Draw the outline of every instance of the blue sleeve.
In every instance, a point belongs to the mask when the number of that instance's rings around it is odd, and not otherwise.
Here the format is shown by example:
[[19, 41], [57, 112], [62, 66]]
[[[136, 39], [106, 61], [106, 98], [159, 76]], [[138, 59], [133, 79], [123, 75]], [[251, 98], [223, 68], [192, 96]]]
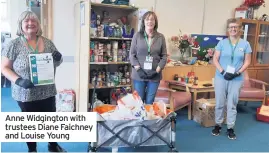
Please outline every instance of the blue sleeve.
[[215, 48], [216, 50], [221, 52], [223, 50], [222, 39], [221, 42], [220, 40]]
[[245, 49], [245, 53], [247, 54], [252, 53], [252, 50], [250, 45], [248, 41]]

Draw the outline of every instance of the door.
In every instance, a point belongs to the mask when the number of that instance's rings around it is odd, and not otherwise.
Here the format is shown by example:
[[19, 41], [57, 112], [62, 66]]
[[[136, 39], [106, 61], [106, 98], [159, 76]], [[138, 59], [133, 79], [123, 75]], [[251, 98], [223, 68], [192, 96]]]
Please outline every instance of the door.
[[43, 36], [47, 37], [48, 39], [53, 40], [53, 1], [51, 0], [41, 0], [41, 27], [43, 31]]

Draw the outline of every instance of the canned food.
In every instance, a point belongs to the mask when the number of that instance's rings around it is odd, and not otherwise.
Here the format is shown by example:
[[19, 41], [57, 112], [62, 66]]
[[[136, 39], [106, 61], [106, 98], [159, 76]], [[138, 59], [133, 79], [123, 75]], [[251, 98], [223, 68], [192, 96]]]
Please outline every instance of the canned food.
[[126, 85], [126, 79], [124, 78], [122, 78], [121, 83], [122, 81], [122, 85]]

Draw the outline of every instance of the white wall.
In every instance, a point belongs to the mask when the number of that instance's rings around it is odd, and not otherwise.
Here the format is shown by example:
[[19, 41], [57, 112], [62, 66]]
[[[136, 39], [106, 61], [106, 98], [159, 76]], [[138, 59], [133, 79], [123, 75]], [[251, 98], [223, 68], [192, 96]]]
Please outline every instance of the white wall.
[[[134, 0], [130, 1], [139, 7], [146, 8], [154, 7], [156, 13], [158, 17], [159, 22], [159, 26], [158, 30], [166, 36], [167, 46], [169, 51], [171, 51], [172, 47], [168, 40], [171, 36], [179, 34], [179, 28], [183, 33], [190, 34], [197, 34], [201, 33], [204, 34], [208, 34], [225, 35], [225, 28], [227, 19], [234, 17], [234, 10], [242, 4], [245, 0], [187, 0], [189, 1], [183, 0]], [[268, 3], [269, 5], [269, 0], [265, 0], [266, 7], [261, 7], [258, 11], [258, 17], [265, 13], [269, 15], [269, 10]]]
[[[131, 0], [131, 4], [132, 3], [141, 8], [151, 9], [153, 7], [159, 19], [159, 31], [166, 36], [166, 40], [172, 36], [178, 34], [178, 29], [181, 29], [183, 33], [193, 33], [216, 34], [225, 34], [226, 19], [233, 17], [233, 13], [234, 9], [240, 5], [245, 0], [174, 0]], [[75, 0], [54, 0], [54, 11], [53, 9], [54, 17], [54, 41], [58, 49], [63, 53], [64, 57], [70, 57], [71, 60], [75, 54], [74, 19], [74, 7], [73, 5]], [[57, 84], [58, 89], [67, 88], [75, 88], [75, 69], [72, 61], [66, 61], [58, 69], [56, 78]], [[261, 15], [265, 13], [269, 14], [269, 0], [265, 0], [266, 4], [267, 4], [265, 8], [261, 7], [258, 13]], [[67, 79], [68, 76], [71, 79]]]
[[26, 1], [24, 0], [9, 0], [6, 2], [10, 3], [7, 5], [9, 5], [9, 9], [8, 13], [9, 17], [10, 20], [9, 20], [11, 32], [11, 36], [12, 38], [16, 38], [18, 36], [16, 35], [17, 29], [17, 24], [18, 26], [17, 22], [19, 17], [22, 12], [27, 10], [27, 8]]
[[[57, 48], [63, 55], [64, 61], [57, 70], [56, 75], [56, 80], [57, 84], [56, 85], [58, 89], [59, 90], [64, 89], [75, 88], [75, 68], [74, 64], [75, 48], [75, 43], [74, 12], [74, 0], [53, 0], [53, 15], [54, 19], [53, 22], [54, 26], [53, 32], [54, 30], [53, 41]], [[71, 78], [69, 79], [66, 78]]]

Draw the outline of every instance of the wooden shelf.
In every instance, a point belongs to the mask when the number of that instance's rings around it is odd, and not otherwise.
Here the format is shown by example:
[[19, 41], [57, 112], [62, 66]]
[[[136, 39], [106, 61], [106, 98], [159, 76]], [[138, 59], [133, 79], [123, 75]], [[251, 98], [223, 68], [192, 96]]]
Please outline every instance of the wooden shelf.
[[258, 22], [258, 20], [248, 19], [241, 19], [241, 23], [242, 22], [245, 24], [249, 24], [249, 23], [253, 24], [257, 24]]
[[99, 65], [99, 64], [102, 65], [111, 65], [109, 64], [114, 65], [112, 64], [116, 65], [119, 64], [117, 65], [124, 64], [130, 64], [130, 62], [90, 62], [90, 64]]
[[257, 51], [257, 53], [269, 53], [269, 51]]
[[[247, 36], [253, 37], [257, 37], [256, 36], [255, 34], [247, 34]], [[241, 36], [244, 36], [244, 34], [241, 34]]]
[[[79, 0], [75, 0], [74, 6], [75, 14], [75, 22], [76, 24], [75, 35], [79, 37], [76, 42], [76, 52], [75, 67], [76, 71], [75, 76], [77, 84], [76, 85], [76, 111], [79, 112], [86, 112], [88, 111], [87, 107], [92, 100], [90, 96], [92, 94], [94, 87], [94, 83], [91, 82], [92, 70], [94, 69], [98, 71], [100, 68], [104, 68], [104, 71], [112, 73], [118, 72], [120, 68], [124, 67], [125, 68], [129, 67], [127, 71], [131, 74], [131, 62], [124, 59], [113, 62], [109, 62], [110, 60], [101, 60], [104, 62], [96, 62], [95, 60], [91, 60], [91, 43], [95, 42], [99, 42], [104, 44], [115, 41], [115, 42], [119, 42], [118, 49], [116, 50], [122, 49], [121, 42], [131, 42], [133, 38], [123, 38], [123, 35], [116, 36], [112, 35], [101, 35], [104, 37], [95, 37], [100, 35], [93, 35], [93, 30], [91, 27], [92, 18], [93, 14], [102, 16], [104, 11], [109, 12], [109, 17], [111, 21], [116, 21], [124, 16], [129, 26], [134, 29], [134, 33], [138, 31], [139, 27], [138, 26], [139, 21], [137, 17], [139, 8], [135, 7], [130, 2], [130, 6], [126, 5], [104, 4], [100, 2], [97, 3], [93, 1]], [[128, 78], [128, 85], [123, 85], [108, 87], [110, 86], [100, 86], [95, 89], [99, 90], [95, 94], [104, 94], [103, 96], [108, 99], [108, 101], [112, 100], [111, 97], [111, 93], [113, 89], [119, 89], [122, 87], [127, 87], [132, 89], [133, 85]], [[106, 93], [99, 93], [103, 91], [101, 90], [106, 90]], [[100, 24], [107, 24], [103, 22], [101, 20]], [[109, 84], [102, 84], [105, 85], [111, 85]], [[84, 19], [82, 23], [82, 18]]]
[[114, 8], [119, 9], [134, 10], [138, 10], [138, 8], [132, 6], [122, 5], [107, 4], [100, 3], [96, 3], [92, 2], [91, 5], [91, 6], [95, 7], [99, 7]]
[[269, 36], [269, 35], [259, 35], [259, 37], [266, 38], [268, 38]]
[[90, 39], [97, 40], [132, 40], [132, 38], [124, 38], [110, 37], [90, 37]]
[[[100, 87], [96, 87], [96, 89], [107, 89], [116, 88], [127, 87], [131, 87], [131, 85], [121, 85], [117, 86], [113, 86], [109, 87], [105, 86]], [[89, 89], [94, 89], [94, 86], [91, 84], [89, 84]]]

